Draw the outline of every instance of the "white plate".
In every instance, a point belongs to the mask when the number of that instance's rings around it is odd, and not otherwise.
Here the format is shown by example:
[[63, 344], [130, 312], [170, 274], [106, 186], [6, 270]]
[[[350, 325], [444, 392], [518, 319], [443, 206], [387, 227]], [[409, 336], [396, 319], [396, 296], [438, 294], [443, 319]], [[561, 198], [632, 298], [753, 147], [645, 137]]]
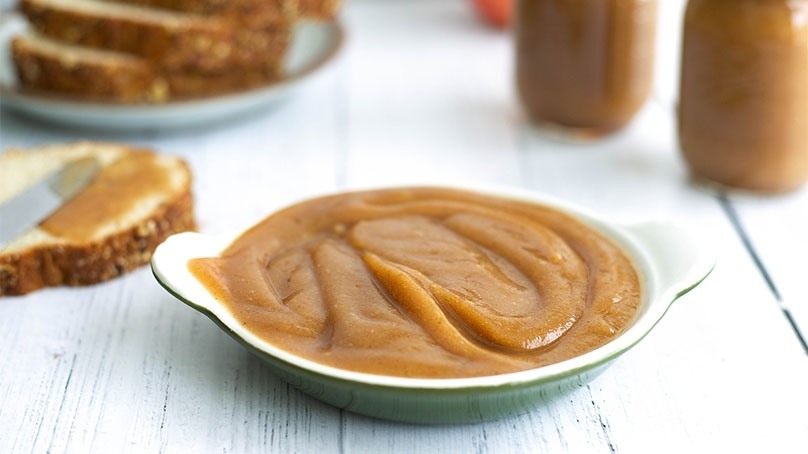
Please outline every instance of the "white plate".
[[9, 43], [11, 38], [25, 29], [27, 25], [22, 17], [9, 14], [0, 17], [0, 106], [44, 120], [65, 125], [104, 129], [123, 130], [166, 129], [190, 127], [225, 119], [275, 105], [296, 90], [305, 79], [335, 57], [344, 40], [344, 32], [339, 22], [324, 22], [306, 21], [298, 24], [285, 63], [286, 74], [281, 80], [262, 87], [242, 92], [200, 99], [179, 101], [153, 105], [127, 105], [99, 102], [79, 101], [23, 91], [19, 88], [10, 53]]

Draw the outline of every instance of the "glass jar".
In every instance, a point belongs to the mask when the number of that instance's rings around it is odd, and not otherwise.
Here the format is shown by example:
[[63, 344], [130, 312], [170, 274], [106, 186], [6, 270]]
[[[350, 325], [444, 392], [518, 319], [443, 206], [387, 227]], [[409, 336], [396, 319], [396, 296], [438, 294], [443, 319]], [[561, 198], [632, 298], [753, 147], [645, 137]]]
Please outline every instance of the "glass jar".
[[678, 117], [678, 132], [681, 151], [694, 176], [727, 186], [765, 192], [786, 192], [801, 186], [808, 177], [808, 0], [690, 0], [685, 11]]
[[618, 130], [627, 124], [648, 99], [653, 85], [653, 67], [657, 14], [657, 0], [518, 0], [514, 25], [516, 45], [516, 78], [518, 95], [522, 105], [531, 122], [541, 127], [550, 127], [576, 137], [598, 137]]

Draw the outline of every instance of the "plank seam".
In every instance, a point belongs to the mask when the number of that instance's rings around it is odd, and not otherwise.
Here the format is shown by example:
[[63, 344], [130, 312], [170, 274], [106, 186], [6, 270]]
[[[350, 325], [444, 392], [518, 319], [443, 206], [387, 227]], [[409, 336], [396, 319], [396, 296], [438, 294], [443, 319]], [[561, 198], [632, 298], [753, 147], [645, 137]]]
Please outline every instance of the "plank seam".
[[782, 312], [801, 345], [807, 356], [808, 354], [808, 342], [803, 334], [785, 303], [771, 275], [759, 255], [744, 227], [737, 212], [724, 192], [717, 193], [717, 198], [722, 208], [729, 219], [734, 229], [739, 236], [747, 252], [752, 259], [756, 267], [764, 279], [769, 289], [775, 298], [781, 311]]

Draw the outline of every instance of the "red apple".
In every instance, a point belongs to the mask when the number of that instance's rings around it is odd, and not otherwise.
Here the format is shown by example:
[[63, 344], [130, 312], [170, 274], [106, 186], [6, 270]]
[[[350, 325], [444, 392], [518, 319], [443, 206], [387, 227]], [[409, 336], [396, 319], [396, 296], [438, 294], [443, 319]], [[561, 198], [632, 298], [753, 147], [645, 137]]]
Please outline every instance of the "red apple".
[[504, 29], [509, 25], [513, 11], [513, 6], [514, 0], [471, 0], [478, 15], [486, 24], [499, 29]]

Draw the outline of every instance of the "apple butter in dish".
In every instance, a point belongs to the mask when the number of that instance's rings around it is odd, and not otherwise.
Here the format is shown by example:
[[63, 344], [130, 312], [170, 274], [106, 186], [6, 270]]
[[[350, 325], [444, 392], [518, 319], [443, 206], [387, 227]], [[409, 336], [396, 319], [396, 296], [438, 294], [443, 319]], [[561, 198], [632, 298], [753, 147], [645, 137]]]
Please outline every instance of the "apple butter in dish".
[[634, 318], [641, 303], [641, 283], [632, 262], [617, 245], [577, 218], [545, 205], [463, 190], [419, 187], [349, 192], [307, 200], [274, 213], [238, 237], [217, 257], [192, 259], [189, 263], [190, 272], [250, 331], [279, 348], [321, 364], [359, 372], [406, 377], [452, 378], [493, 375], [529, 369], [562, 361], [597, 348], [621, 333]]

